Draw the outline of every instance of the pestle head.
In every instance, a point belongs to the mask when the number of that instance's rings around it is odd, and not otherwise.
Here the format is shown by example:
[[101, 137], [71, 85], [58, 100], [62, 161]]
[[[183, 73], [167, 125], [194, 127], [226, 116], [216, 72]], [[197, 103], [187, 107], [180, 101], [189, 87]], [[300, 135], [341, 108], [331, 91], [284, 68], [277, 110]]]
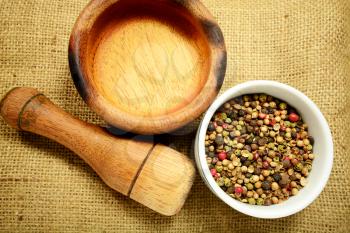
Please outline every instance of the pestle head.
[[166, 146], [159, 144], [158, 143], [150, 153], [135, 182], [130, 194], [130, 198], [164, 215], [170, 216], [176, 214], [182, 207], [187, 197], [193, 183], [195, 175], [195, 169], [191, 160], [184, 155]]

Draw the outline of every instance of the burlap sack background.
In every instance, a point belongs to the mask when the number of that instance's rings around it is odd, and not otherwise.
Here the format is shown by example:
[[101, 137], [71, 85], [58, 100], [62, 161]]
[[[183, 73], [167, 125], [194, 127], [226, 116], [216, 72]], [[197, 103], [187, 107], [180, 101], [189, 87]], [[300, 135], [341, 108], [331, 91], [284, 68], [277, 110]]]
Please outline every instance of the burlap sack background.
[[[231, 232], [350, 232], [350, 195], [349, 130], [350, 110], [350, 5], [348, 0], [299, 1], [283, 0], [279, 1], [233, 0], [205, 0], [204, 3], [216, 17], [224, 33], [228, 50], [228, 68], [223, 90], [243, 81], [255, 79], [273, 79], [292, 85], [307, 94], [320, 108], [329, 122], [334, 137], [335, 157], [332, 174], [327, 186], [318, 199], [304, 211], [290, 217], [276, 220], [264, 220], [252, 218], [239, 213], [224, 204], [211, 194], [198, 176], [190, 195], [182, 211], [176, 217], [163, 217], [113, 191], [103, 184], [93, 171], [71, 152], [56, 143], [35, 135], [18, 132], [0, 121], [0, 232]], [[88, 109], [78, 95], [71, 80], [67, 60], [67, 47], [69, 35], [76, 18], [88, 0], [21, 0], [14, 1], [0, 0], [0, 93], [1, 97], [13, 86], [33, 86], [41, 90], [55, 102], [74, 115], [91, 122], [101, 122], [99, 118]], [[192, 135], [181, 139], [177, 137], [174, 143], [178, 149], [190, 155]]]

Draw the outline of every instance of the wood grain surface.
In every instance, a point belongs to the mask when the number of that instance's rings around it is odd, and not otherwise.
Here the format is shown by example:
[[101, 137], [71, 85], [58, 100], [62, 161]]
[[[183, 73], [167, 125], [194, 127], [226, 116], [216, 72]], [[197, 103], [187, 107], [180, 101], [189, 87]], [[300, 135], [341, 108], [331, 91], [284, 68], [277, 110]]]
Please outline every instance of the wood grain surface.
[[90, 165], [106, 184], [115, 190], [127, 196], [131, 194], [131, 198], [164, 215], [172, 215], [177, 213], [181, 208], [192, 185], [195, 174], [193, 164], [182, 154], [172, 149], [162, 145], [153, 145], [153, 142], [114, 137], [98, 126], [84, 122], [70, 115], [55, 105], [47, 98], [35, 89], [31, 88], [14, 88], [1, 100], [0, 109], [1, 115], [9, 125], [15, 128], [45, 136], [60, 143], [80, 156], [86, 163]]
[[112, 0], [108, 1], [94, 0], [83, 11], [77, 21], [71, 35], [69, 54], [71, 72], [77, 88], [87, 104], [110, 124], [124, 130], [144, 134], [151, 134], [168, 132], [178, 128], [190, 122], [199, 116], [210, 104], [217, 94], [222, 84], [226, 68], [226, 51], [223, 36], [220, 29], [210, 14], [199, 1], [150, 0]]

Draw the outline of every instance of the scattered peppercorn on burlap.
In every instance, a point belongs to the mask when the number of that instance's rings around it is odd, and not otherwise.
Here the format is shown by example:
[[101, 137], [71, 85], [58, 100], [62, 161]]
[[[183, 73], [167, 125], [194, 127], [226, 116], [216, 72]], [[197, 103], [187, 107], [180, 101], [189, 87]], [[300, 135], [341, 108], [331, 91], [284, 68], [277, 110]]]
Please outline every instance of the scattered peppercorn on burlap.
[[[243, 215], [224, 204], [209, 191], [198, 176], [186, 203], [180, 213], [173, 217], [164, 217], [119, 194], [107, 187], [87, 165], [70, 151], [50, 140], [32, 134], [15, 131], [0, 120], [0, 232], [255, 232], [325, 232], [344, 233], [350, 231], [350, 164], [349, 160], [350, 112], [350, 2], [346, 0], [304, 1], [298, 0], [265, 1], [244, 0], [205, 0], [204, 3], [216, 18], [224, 33], [228, 52], [228, 67], [222, 91], [243, 81], [258, 79], [272, 79], [292, 85], [307, 94], [320, 108], [329, 122], [333, 134], [335, 158], [332, 174], [326, 187], [318, 199], [302, 212], [286, 218], [274, 220], [262, 220]], [[67, 59], [67, 48], [69, 35], [76, 18], [88, 1], [84, 0], [20, 0], [14, 1], [0, 0], [0, 93], [1, 97], [14, 86], [32, 86], [41, 90], [55, 102], [69, 112], [87, 121], [97, 123], [102, 122], [84, 103], [77, 93], [70, 76]], [[173, 146], [192, 157], [191, 151], [194, 133], [184, 136], [172, 135], [169, 140]]]

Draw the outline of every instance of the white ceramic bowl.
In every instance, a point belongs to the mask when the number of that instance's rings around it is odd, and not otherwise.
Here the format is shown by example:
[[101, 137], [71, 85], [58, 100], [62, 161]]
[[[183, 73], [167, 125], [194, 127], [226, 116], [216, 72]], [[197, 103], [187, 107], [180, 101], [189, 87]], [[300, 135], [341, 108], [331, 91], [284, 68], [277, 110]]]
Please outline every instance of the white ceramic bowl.
[[[260, 218], [280, 218], [294, 214], [305, 208], [315, 200], [324, 188], [330, 175], [333, 161], [333, 146], [331, 133], [328, 125], [324, 117], [317, 106], [305, 95], [296, 89], [285, 84], [273, 81], [266, 81], [260, 80], [258, 81], [249, 81], [238, 85], [228, 90], [215, 100], [206, 113], [201, 123], [197, 133], [195, 144], [195, 156], [197, 167], [205, 183], [214, 194], [231, 207], [245, 214]], [[292, 197], [280, 204], [268, 206], [260, 206], [247, 204], [237, 201], [225, 193], [216, 183], [211, 174], [206, 162], [205, 147], [205, 137], [207, 128], [211, 118], [218, 108], [227, 101], [235, 97], [245, 94], [251, 94], [253, 93], [265, 93], [285, 101], [298, 110], [302, 117], [309, 127], [309, 133], [315, 138], [314, 151], [316, 157], [313, 162], [313, 166], [308, 178], [308, 183], [297, 195]]]

